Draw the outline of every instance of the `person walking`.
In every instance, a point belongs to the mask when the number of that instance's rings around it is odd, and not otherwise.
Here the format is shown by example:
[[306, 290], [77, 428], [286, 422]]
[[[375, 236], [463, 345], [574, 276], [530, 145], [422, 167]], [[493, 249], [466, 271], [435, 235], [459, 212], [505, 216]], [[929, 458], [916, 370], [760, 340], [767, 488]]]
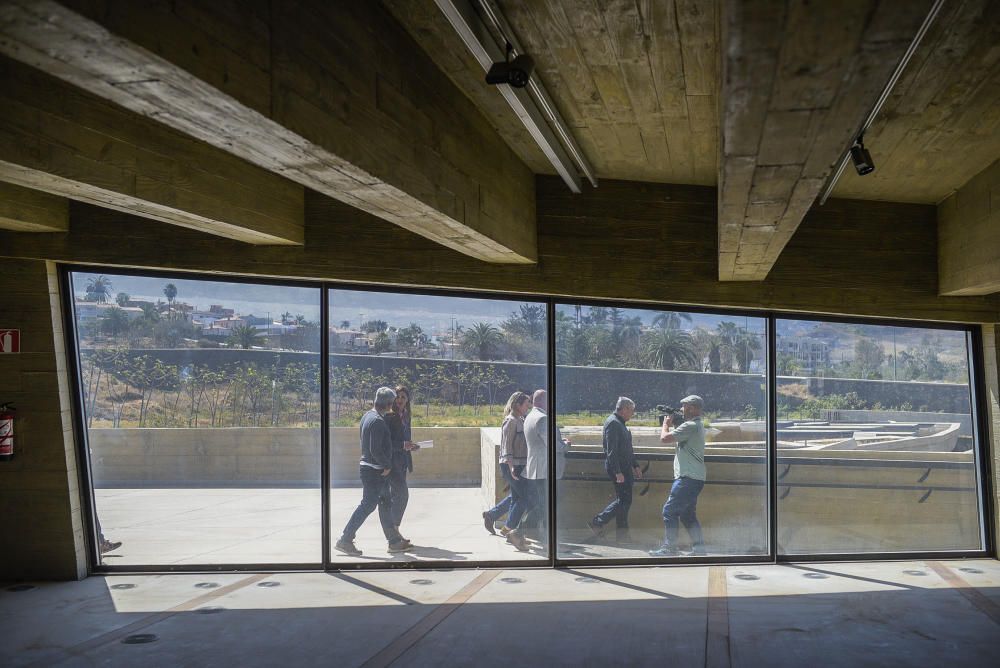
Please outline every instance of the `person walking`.
[[[547, 511], [548, 437], [547, 391], [540, 389], [534, 392], [532, 396], [533, 407], [525, 418], [524, 429], [527, 447], [527, 456], [523, 476], [526, 480], [527, 493], [525, 513], [534, 509], [541, 521], [541, 541], [543, 545], [547, 543]], [[508, 541], [521, 551], [528, 551], [527, 542], [519, 526], [507, 534]]]
[[482, 513], [485, 528], [490, 533], [495, 535], [495, 522], [506, 514], [508, 516], [505, 525], [500, 530], [504, 536], [517, 527], [525, 509], [525, 488], [528, 483], [522, 476], [527, 460], [527, 444], [524, 432], [524, 419], [532, 405], [530, 396], [519, 391], [512, 394], [505, 406], [503, 420], [501, 426], [501, 440], [499, 450], [499, 464], [502, 476], [509, 486], [509, 494], [491, 509]]
[[400, 385], [395, 388], [396, 397], [391, 409], [384, 417], [389, 427], [393, 447], [391, 471], [387, 478], [392, 509], [392, 518], [395, 529], [398, 533], [407, 507], [409, 498], [407, 474], [413, 471], [412, 451], [420, 448], [412, 440], [410, 393], [407, 387]]
[[704, 486], [707, 475], [704, 457], [705, 447], [705, 429], [701, 416], [703, 409], [703, 399], [696, 395], [690, 395], [681, 400], [683, 421], [680, 425], [673, 424], [673, 419], [664, 420], [660, 438], [661, 443], [676, 443], [674, 462], [674, 481], [662, 512], [665, 529], [664, 541], [660, 547], [649, 552], [653, 557], [675, 556], [679, 553], [677, 548], [678, 522], [683, 523], [692, 541], [692, 554], [704, 556], [705, 550], [702, 529], [696, 515], [697, 500]]
[[617, 399], [614, 412], [604, 421], [602, 438], [605, 456], [605, 471], [614, 485], [615, 499], [606, 507], [589, 521], [588, 525], [596, 537], [601, 537], [606, 529], [606, 525], [614, 518], [616, 526], [616, 543], [630, 543], [628, 515], [633, 498], [633, 480], [642, 478], [642, 473], [633, 450], [632, 435], [626, 425], [627, 421], [632, 418], [635, 412], [635, 402], [629, 398], [622, 396]]
[[363, 489], [362, 500], [351, 516], [335, 546], [338, 551], [353, 556], [361, 556], [362, 552], [354, 543], [357, 531], [374, 510], [378, 509], [379, 518], [390, 552], [402, 552], [413, 546], [401, 537], [393, 524], [392, 509], [388, 484], [388, 477], [392, 470], [392, 443], [390, 429], [384, 417], [389, 411], [396, 397], [395, 391], [388, 387], [380, 387], [376, 392], [373, 407], [362, 418], [360, 424], [360, 442], [362, 455], [360, 462], [360, 477]]

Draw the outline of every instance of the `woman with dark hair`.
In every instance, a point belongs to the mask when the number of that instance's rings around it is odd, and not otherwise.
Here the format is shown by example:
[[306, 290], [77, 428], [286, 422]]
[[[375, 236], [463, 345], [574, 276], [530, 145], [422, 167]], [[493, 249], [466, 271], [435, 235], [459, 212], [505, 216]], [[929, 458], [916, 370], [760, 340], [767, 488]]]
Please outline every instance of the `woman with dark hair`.
[[491, 509], [482, 513], [485, 529], [490, 533], [495, 535], [494, 523], [504, 515], [509, 515], [506, 524], [500, 531], [505, 536], [517, 527], [526, 508], [525, 503], [526, 481], [520, 476], [527, 462], [527, 446], [523, 429], [524, 417], [532, 407], [531, 398], [523, 392], [518, 391], [512, 394], [505, 406], [504, 417], [501, 427], [501, 437], [499, 461], [502, 476], [509, 486], [509, 495]]
[[407, 480], [407, 473], [413, 471], [412, 451], [420, 448], [412, 439], [410, 400], [410, 393], [407, 387], [400, 385], [395, 387], [396, 397], [390, 412], [384, 416], [389, 427], [393, 446], [392, 467], [388, 479], [394, 526], [398, 532], [408, 503], [409, 496]]

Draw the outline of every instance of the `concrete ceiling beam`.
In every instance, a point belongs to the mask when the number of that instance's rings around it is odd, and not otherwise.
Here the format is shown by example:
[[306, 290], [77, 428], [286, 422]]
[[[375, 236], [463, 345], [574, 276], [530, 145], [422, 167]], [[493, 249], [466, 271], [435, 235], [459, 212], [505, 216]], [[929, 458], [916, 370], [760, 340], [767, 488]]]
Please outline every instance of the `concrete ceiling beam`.
[[887, 0], [855, 0], [833, 3], [802, 3], [789, 0], [763, 0], [751, 3], [724, 0], [721, 5], [721, 49], [722, 55], [719, 186], [719, 279], [723, 281], [763, 281], [856, 135], [933, 4], [932, 0], [901, 3]]
[[378, 3], [299, 1], [271, 13], [268, 2], [220, 3], [209, 0], [139, 3], [128, 0], [87, 1], [7, 0], [0, 2], [0, 52], [254, 164], [476, 258], [496, 263], [533, 263], [537, 258], [533, 176], [476, 110]]
[[37, 191], [32, 197], [65, 197], [251, 244], [300, 245], [304, 243], [304, 191], [301, 186], [250, 164], [230, 154], [184, 136], [15, 61], [0, 57], [0, 165], [0, 181]]
[[6, 183], [0, 181], [0, 229], [24, 232], [66, 232], [69, 228], [68, 201], [64, 198]]

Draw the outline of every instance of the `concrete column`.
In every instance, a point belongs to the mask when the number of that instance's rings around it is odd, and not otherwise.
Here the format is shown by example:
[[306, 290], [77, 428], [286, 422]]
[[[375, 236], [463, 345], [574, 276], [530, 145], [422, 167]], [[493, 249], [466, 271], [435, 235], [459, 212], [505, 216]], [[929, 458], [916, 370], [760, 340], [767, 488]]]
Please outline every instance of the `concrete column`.
[[86, 576], [87, 564], [72, 424], [70, 395], [57, 274], [54, 263], [34, 260], [0, 259], [0, 297], [4, 302], [0, 314], [0, 329], [20, 329], [21, 353], [0, 355], [0, 403], [9, 402], [15, 404], [17, 415], [15, 426], [15, 456], [10, 462], [0, 462], [0, 545], [4, 546], [0, 564], [0, 580], [47, 579], [79, 579]]
[[1000, 483], [1000, 325], [986, 324], [982, 326], [984, 354], [983, 358], [985, 382], [986, 405], [988, 428], [986, 435], [988, 439], [987, 455], [991, 463], [992, 479], [992, 499], [987, 499], [986, 502], [992, 502], [994, 510], [993, 527], [987, 527], [987, 532], [992, 531], [994, 545], [1000, 545]]

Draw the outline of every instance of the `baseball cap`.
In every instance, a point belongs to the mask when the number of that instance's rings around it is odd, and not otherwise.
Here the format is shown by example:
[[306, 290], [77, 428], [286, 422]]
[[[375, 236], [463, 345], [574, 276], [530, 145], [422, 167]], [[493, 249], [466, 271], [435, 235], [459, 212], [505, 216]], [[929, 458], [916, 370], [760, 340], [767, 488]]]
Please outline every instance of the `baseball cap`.
[[703, 408], [703, 400], [700, 396], [691, 394], [680, 400], [680, 404], [691, 404], [699, 408]]

